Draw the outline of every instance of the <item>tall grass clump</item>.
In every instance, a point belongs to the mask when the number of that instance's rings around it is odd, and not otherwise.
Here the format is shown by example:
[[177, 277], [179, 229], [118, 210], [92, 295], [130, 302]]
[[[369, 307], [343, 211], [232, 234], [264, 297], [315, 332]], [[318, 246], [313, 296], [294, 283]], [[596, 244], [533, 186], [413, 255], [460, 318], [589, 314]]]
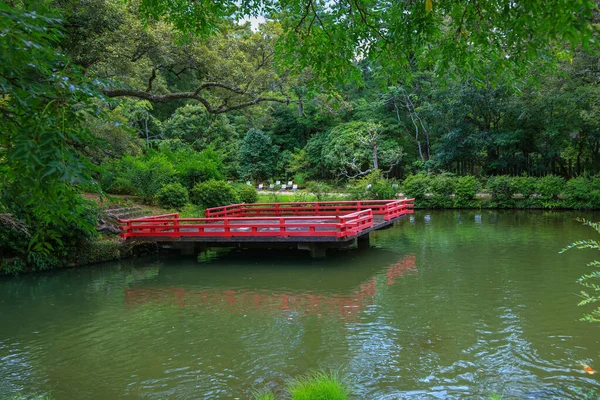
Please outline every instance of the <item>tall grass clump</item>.
[[276, 400], [276, 398], [272, 391], [268, 390], [261, 390], [263, 391], [254, 392], [253, 394], [254, 400]]
[[347, 400], [349, 391], [346, 385], [342, 380], [337, 372], [331, 372], [329, 373], [320, 371], [311, 373], [302, 377], [292, 380], [287, 387], [289, 393], [292, 400]]

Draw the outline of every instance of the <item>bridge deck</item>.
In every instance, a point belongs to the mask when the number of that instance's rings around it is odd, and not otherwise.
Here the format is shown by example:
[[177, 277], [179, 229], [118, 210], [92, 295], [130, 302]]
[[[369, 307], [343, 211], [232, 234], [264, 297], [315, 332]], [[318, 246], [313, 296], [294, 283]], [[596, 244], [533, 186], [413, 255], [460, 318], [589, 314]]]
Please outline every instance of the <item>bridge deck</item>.
[[404, 215], [413, 213], [412, 199], [405, 200], [359, 201], [266, 204], [242, 204], [206, 209], [206, 218], [180, 218], [178, 214], [171, 214], [126, 220], [121, 220], [121, 236], [125, 238], [134, 238], [138, 240], [164, 242], [242, 243], [247, 242], [346, 242], [367, 234], [373, 230], [382, 229], [392, 224]]

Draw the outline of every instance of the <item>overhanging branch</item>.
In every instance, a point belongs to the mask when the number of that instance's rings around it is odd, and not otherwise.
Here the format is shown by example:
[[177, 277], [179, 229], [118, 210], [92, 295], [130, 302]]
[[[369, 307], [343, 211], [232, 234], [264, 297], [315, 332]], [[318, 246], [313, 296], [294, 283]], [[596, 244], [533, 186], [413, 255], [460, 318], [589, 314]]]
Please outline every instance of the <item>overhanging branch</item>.
[[[210, 114], [220, 114], [241, 109], [265, 102], [275, 102], [287, 104], [298, 102], [287, 97], [283, 98], [255, 96], [242, 89], [231, 87], [218, 82], [209, 82], [201, 85], [195, 91], [185, 92], [179, 92], [163, 94], [156, 94], [142, 90], [126, 88], [109, 88], [101, 90], [105, 95], [112, 98], [119, 97], [133, 97], [150, 101], [156, 103], [163, 103], [175, 100], [182, 99], [195, 100], [200, 102]], [[204, 97], [199, 94], [209, 88], [219, 88], [227, 90], [243, 97], [245, 100], [233, 105], [223, 104], [218, 106], [214, 106]]]

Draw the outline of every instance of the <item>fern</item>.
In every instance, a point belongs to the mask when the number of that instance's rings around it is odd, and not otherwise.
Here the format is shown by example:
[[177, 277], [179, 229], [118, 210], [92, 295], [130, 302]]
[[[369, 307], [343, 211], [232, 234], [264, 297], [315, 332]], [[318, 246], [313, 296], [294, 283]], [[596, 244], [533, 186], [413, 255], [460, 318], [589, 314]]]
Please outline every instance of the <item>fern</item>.
[[[582, 276], [576, 281], [581, 285], [591, 290], [579, 292], [582, 299], [577, 305], [582, 306], [600, 302], [600, 295], [596, 294], [596, 293], [600, 292], [600, 284], [596, 283], [595, 279], [600, 279], [600, 270], [596, 270]], [[570, 249], [595, 249], [600, 250], [600, 242], [597, 240], [588, 239], [574, 242], [564, 248], [560, 252], [561, 254]], [[589, 322], [600, 322], [600, 306], [590, 313], [585, 315], [581, 320]], [[581, 222], [583, 225], [592, 227], [600, 234], [600, 223], [593, 222], [582, 218], [577, 218], [577, 221]], [[586, 265], [589, 267], [596, 268], [600, 267], [600, 260], [593, 260]]]

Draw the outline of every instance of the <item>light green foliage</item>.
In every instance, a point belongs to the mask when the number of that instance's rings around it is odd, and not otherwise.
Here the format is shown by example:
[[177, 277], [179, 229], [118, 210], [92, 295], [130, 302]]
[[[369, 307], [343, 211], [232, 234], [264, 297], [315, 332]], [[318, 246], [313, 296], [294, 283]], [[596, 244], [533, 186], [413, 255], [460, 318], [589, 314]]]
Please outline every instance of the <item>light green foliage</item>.
[[255, 129], [250, 129], [245, 135], [240, 147], [240, 160], [239, 173], [242, 178], [257, 181], [263, 181], [273, 176], [275, 164], [277, 159], [277, 148], [273, 146], [271, 138], [263, 131]]
[[455, 188], [456, 180], [454, 176], [449, 174], [440, 174], [434, 175], [431, 179], [431, 191], [433, 195], [431, 199], [431, 203], [433, 207], [439, 208], [443, 208], [452, 207], [453, 203], [451, 196], [455, 192]]
[[597, 208], [600, 203], [600, 176], [592, 177], [581, 177], [573, 178], [567, 182], [564, 194], [566, 201], [569, 207], [577, 209]]
[[316, 181], [311, 181], [306, 184], [306, 191], [313, 194], [316, 197], [317, 201], [322, 201], [326, 200], [329, 196], [329, 194], [332, 190], [332, 188], [324, 182]]
[[235, 187], [239, 200], [239, 202], [244, 203], [256, 203], [258, 199], [258, 193], [257, 189], [253, 186], [244, 184], [240, 184]]
[[222, 206], [239, 203], [239, 199], [238, 195], [233, 187], [225, 181], [213, 180], [212, 179], [205, 182], [196, 184], [190, 193], [190, 199], [193, 204], [208, 208]]
[[557, 199], [559, 195], [563, 193], [565, 189], [565, 181], [563, 177], [552, 175], [548, 175], [537, 179], [535, 186], [535, 193], [543, 199]]
[[159, 205], [164, 208], [171, 208], [180, 209], [186, 205], [189, 200], [188, 193], [187, 189], [179, 183], [170, 183], [166, 184], [157, 192], [156, 197]]
[[175, 181], [176, 170], [168, 158], [164, 154], [156, 153], [145, 159], [135, 158], [128, 158], [132, 168], [131, 173], [131, 183], [135, 194], [141, 197], [144, 202], [151, 202], [159, 190], [166, 184]]
[[455, 207], [472, 207], [476, 195], [481, 189], [481, 184], [476, 177], [469, 175], [466, 176], [458, 177], [455, 182], [455, 188], [454, 192], [455, 196], [454, 201]]
[[[516, 6], [509, 1], [477, 3], [465, 0], [457, 1], [433, 0], [430, 10], [424, 1], [390, 3], [385, 1], [359, 0], [350, 4], [345, 2], [317, 2], [308, 7], [301, 1], [271, 1], [239, 2], [232, 0], [205, 3], [165, 2], [154, 0], [142, 0], [141, 5], [142, 13], [154, 19], [164, 17], [182, 31], [208, 34], [216, 31], [219, 21], [225, 19], [236, 19], [243, 15], [255, 15], [269, 10], [268, 17], [282, 19], [283, 33], [277, 54], [286, 65], [298, 71], [310, 65], [317, 75], [326, 77], [331, 81], [346, 81], [359, 78], [358, 67], [354, 61], [358, 53], [368, 59], [380, 61], [382, 71], [397, 77], [409, 67], [435, 65], [441, 73], [457, 66], [452, 72], [473, 75], [485, 80], [484, 71], [494, 76], [517, 70], [528, 61], [533, 62], [555, 56], [555, 43], [567, 42], [574, 46], [581, 44], [586, 48], [597, 46], [591, 21], [595, 4], [592, 0], [573, 2], [550, 0], [544, 3], [545, 13], [540, 14], [537, 3], [523, 2]], [[485, 70], [488, 65], [492, 70]]]
[[179, 139], [189, 144], [193, 144], [195, 148], [201, 149], [211, 144], [215, 145], [222, 144], [237, 137], [234, 127], [230, 125], [228, 119], [222, 115], [214, 117], [209, 115], [204, 106], [188, 104], [177, 109], [162, 125], [162, 132], [165, 139]]
[[276, 398], [272, 391], [268, 390], [262, 390], [253, 393], [254, 399], [255, 400], [276, 400]]
[[532, 177], [522, 176], [518, 176], [516, 177], [512, 177], [512, 184], [514, 192], [521, 195], [526, 198], [530, 197], [535, 192], [536, 184], [536, 179]]
[[411, 198], [415, 198], [416, 203], [422, 202], [425, 198], [426, 194], [430, 193], [431, 183], [431, 178], [428, 174], [424, 173], [417, 173], [419, 174], [410, 175], [403, 181], [402, 186], [403, 191], [404, 195]]
[[329, 373], [323, 372], [315, 372], [302, 377], [298, 378], [290, 382], [287, 388], [292, 400], [347, 400], [349, 391], [346, 385], [342, 380], [338, 373], [334, 372]]
[[357, 177], [379, 169], [389, 170], [399, 162], [403, 154], [400, 145], [390, 138], [383, 135], [382, 126], [371, 121], [353, 121], [338, 125], [331, 130], [328, 135], [328, 143], [322, 147], [322, 156], [324, 164], [332, 171], [336, 171], [339, 176], [346, 177]]
[[393, 187], [393, 182], [383, 177], [380, 170], [377, 170], [359, 179], [356, 179], [349, 190], [353, 198], [358, 200], [363, 199], [383, 200], [396, 199], [397, 189]]
[[505, 175], [500, 176], [495, 176], [489, 177], [486, 184], [486, 188], [490, 193], [492, 195], [492, 199], [504, 206], [512, 204], [513, 194], [517, 193], [512, 177]]
[[[581, 306], [596, 303], [600, 301], [600, 284], [597, 283], [600, 278], [600, 260], [594, 260], [587, 264], [588, 267], [595, 268], [596, 270], [579, 278], [578, 282], [589, 290], [587, 291], [582, 291], [581, 294], [582, 299], [579, 304]], [[570, 249], [589, 249], [600, 250], [600, 241], [591, 239], [589, 240], [585, 240], [577, 241], [569, 245], [559, 252], [562, 253]], [[590, 322], [600, 322], [600, 307], [598, 307], [590, 313], [584, 316], [583, 320]], [[595, 223], [581, 218], [576, 219], [583, 224], [591, 227], [600, 234], [600, 223]]]

